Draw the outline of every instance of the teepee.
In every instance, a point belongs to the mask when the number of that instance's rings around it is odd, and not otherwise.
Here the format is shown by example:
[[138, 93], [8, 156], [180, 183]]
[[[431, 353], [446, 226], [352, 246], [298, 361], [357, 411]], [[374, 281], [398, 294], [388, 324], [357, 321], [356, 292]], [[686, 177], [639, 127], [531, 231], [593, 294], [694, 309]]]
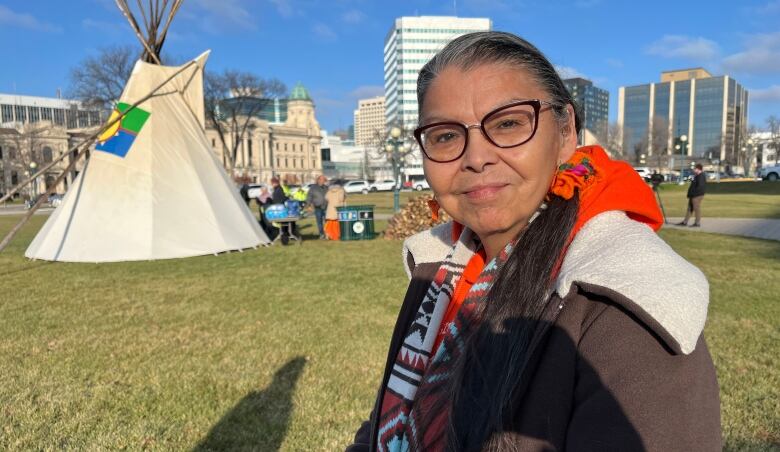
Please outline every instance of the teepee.
[[[160, 65], [159, 52], [172, 18], [182, 1], [161, 0], [143, 15], [147, 30], [145, 39], [125, 0], [116, 0], [145, 47], [143, 58], [137, 62], [105, 129], [98, 138], [94, 150], [58, 208], [53, 213], [25, 252], [28, 258], [72, 262], [102, 262], [165, 259], [211, 254], [253, 247], [270, 242], [210, 148], [204, 133], [203, 71], [208, 51], [183, 66], [172, 67]], [[168, 20], [162, 25], [167, 7]]]

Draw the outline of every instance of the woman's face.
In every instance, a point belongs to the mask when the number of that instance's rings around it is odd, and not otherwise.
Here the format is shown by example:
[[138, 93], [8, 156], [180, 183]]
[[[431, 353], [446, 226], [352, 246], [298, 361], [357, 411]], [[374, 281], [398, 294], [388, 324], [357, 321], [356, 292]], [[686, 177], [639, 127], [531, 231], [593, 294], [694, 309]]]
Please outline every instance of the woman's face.
[[[441, 164], [424, 158], [425, 174], [439, 203], [454, 219], [470, 228], [479, 236], [491, 257], [522, 230], [544, 199], [559, 161], [567, 161], [576, 148], [576, 135], [574, 131], [573, 111], [569, 112], [568, 133], [555, 117], [549, 106], [541, 105], [536, 133], [531, 140], [517, 147], [499, 148], [486, 139], [479, 129], [469, 129], [468, 143], [464, 153], [458, 160]], [[497, 108], [516, 100], [537, 99], [551, 101], [550, 96], [523, 70], [503, 64], [482, 64], [466, 71], [454, 66], [447, 67], [432, 82], [425, 97], [421, 114], [421, 125], [445, 121], [453, 121], [465, 124], [479, 124], [485, 115]]]

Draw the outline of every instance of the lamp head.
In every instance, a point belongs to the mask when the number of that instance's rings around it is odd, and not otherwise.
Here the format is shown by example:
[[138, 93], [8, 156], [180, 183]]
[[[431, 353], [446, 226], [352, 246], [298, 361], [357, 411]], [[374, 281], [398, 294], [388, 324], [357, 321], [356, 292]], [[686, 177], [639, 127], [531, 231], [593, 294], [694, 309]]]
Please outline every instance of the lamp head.
[[400, 128], [396, 127], [393, 127], [390, 132], [391, 137], [396, 139], [400, 137], [401, 136], [401, 132]]
[[680, 138], [681, 141], [683, 142], [687, 142], [688, 138], [687, 135], [682, 135]]

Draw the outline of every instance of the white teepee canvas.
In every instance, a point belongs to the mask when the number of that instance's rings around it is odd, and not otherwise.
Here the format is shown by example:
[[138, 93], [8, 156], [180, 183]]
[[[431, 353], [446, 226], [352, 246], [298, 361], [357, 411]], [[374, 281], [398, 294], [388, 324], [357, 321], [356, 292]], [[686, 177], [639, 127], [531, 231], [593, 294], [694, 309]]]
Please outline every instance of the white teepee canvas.
[[204, 133], [203, 72], [207, 51], [135, 109], [128, 108], [182, 68], [156, 65], [138, 60], [116, 108], [126, 113], [122, 120], [102, 135], [85, 166], [68, 191], [61, 204], [52, 214], [26, 251], [27, 258], [76, 262], [106, 262], [176, 258], [210, 254], [253, 247], [270, 242], [211, 150]]

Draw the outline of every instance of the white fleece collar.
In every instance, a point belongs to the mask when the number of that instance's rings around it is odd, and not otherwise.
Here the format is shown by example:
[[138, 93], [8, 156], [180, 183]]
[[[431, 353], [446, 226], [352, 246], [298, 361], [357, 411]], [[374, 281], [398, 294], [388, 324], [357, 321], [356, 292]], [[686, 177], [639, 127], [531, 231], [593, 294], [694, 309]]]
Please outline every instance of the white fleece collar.
[[[584, 284], [606, 288], [628, 299], [633, 305], [622, 306], [641, 318], [650, 317], [657, 325], [647, 325], [662, 331], [656, 331], [673, 350], [688, 354], [693, 351], [705, 324], [709, 297], [709, 284], [701, 271], [676, 253], [646, 225], [630, 219], [621, 210], [601, 213], [587, 222], [571, 243], [553, 288], [562, 299], [569, 294], [573, 284]], [[410, 253], [415, 264], [441, 262], [451, 248], [451, 223], [446, 223], [408, 238], [403, 247], [403, 259], [407, 274], [411, 278], [408, 258]]]

